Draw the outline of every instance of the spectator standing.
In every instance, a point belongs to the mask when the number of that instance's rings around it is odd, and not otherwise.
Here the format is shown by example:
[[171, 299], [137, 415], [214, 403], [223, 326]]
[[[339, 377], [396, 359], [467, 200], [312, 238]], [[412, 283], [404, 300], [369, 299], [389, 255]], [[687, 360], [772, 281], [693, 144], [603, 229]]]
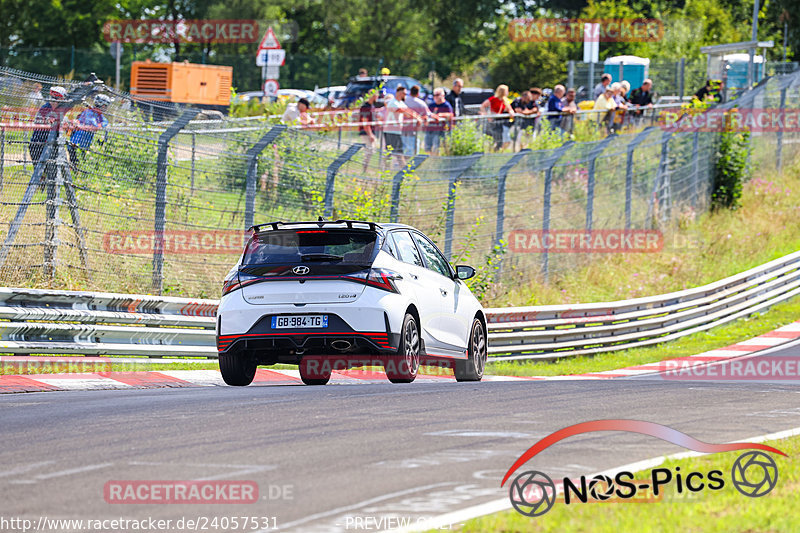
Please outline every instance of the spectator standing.
[[303, 126], [314, 124], [317, 120], [308, 114], [308, 111], [310, 107], [310, 102], [304, 98], [300, 98], [296, 104], [289, 104], [282, 117], [282, 122], [289, 124], [299, 124]]
[[365, 154], [363, 169], [366, 172], [371, 157], [377, 142], [377, 133], [378, 129], [375, 124], [377, 116], [375, 105], [379, 94], [378, 88], [371, 90], [367, 98], [359, 109], [359, 135], [368, 137], [365, 146]]
[[70, 158], [73, 168], [77, 168], [79, 160], [79, 155], [76, 149], [81, 148], [81, 156], [91, 145], [97, 131], [104, 128], [108, 125], [108, 121], [104, 114], [111, 102], [109, 97], [101, 94], [96, 96], [93, 101], [93, 105], [81, 112], [76, 121], [75, 128], [69, 139], [68, 148]]
[[[66, 103], [67, 93], [66, 88], [59, 86], [52, 86], [49, 91], [50, 101], [43, 104], [38, 111], [34, 120], [35, 124], [40, 125], [49, 125], [49, 128], [40, 128], [34, 129], [29, 142], [29, 151], [33, 165], [37, 164], [43, 153], [51, 131], [59, 129], [66, 111], [61, 107]], [[55, 159], [52, 152], [49, 159]], [[51, 149], [55, 149], [54, 145]]]
[[384, 128], [387, 149], [392, 149], [392, 155], [395, 155], [401, 167], [405, 166], [407, 163], [403, 147], [403, 124], [404, 116], [422, 123], [422, 118], [410, 109], [408, 107], [404, 101], [406, 90], [405, 86], [401, 84], [397, 86], [394, 98], [390, 99], [386, 105], [386, 118]]
[[438, 155], [439, 148], [441, 141], [444, 137], [446, 132], [450, 130], [450, 126], [454, 117], [453, 109], [450, 103], [446, 101], [444, 88], [435, 88], [433, 94], [434, 101], [429, 107], [430, 113], [430, 120], [427, 126], [425, 136], [425, 150], [429, 152], [433, 155]]
[[610, 84], [612, 80], [612, 76], [608, 73], [604, 73], [601, 77], [601, 82], [595, 86], [593, 93], [593, 97], [595, 100], [601, 96], [605, 91]]
[[562, 118], [561, 126], [564, 131], [569, 133], [573, 132], [575, 116], [578, 110], [576, 99], [576, 88], [570, 88], [566, 90], [565, 96], [562, 99], [562, 110], [565, 114]]
[[702, 101], [709, 100], [720, 102], [722, 99], [721, 94], [724, 86], [724, 82], [720, 80], [711, 80], [709, 79], [704, 86], [695, 93], [695, 97], [702, 102]]
[[648, 78], [643, 81], [641, 87], [633, 90], [630, 97], [629, 104], [633, 109], [632, 114], [638, 119], [643, 116], [643, 108], [652, 108], [653, 106], [652, 91], [652, 80]]
[[[428, 106], [423, 100], [419, 98], [420, 88], [417, 84], [411, 87], [405, 102], [408, 107], [418, 115], [424, 118], [426, 123], [431, 113]], [[409, 121], [405, 126], [403, 144], [404, 142], [404, 155], [409, 156], [413, 156], [417, 151], [417, 133], [421, 128], [414, 122]]]
[[603, 94], [601, 94], [596, 100], [593, 109], [598, 111], [598, 122], [604, 123], [606, 130], [610, 133], [613, 129], [613, 118], [614, 112], [617, 106], [614, 97], [614, 92], [611, 86], [607, 86]]
[[465, 110], [461, 94], [463, 87], [463, 80], [460, 78], [455, 78], [452, 89], [446, 97], [446, 99], [453, 109], [456, 118], [465, 115]]
[[614, 94], [613, 96], [616, 106], [616, 110], [614, 114], [613, 124], [613, 130], [618, 131], [624, 124], [625, 113], [628, 108], [627, 102], [624, 95], [624, 85], [620, 82], [611, 83], [611, 87]]
[[367, 69], [362, 67], [362, 68], [359, 69], [357, 77], [362, 78], [368, 77], [368, 73]]
[[562, 129], [562, 114], [563, 108], [562, 99], [565, 93], [565, 87], [559, 84], [554, 87], [553, 91], [548, 100], [547, 109], [548, 113], [554, 113], [553, 115], [548, 114], [547, 118], [549, 121], [553, 129], [557, 128]]
[[507, 85], [501, 84], [496, 89], [494, 95], [482, 103], [479, 111], [483, 115], [492, 114], [490, 115], [507, 114], [511, 116], [507, 117], [493, 117], [488, 119], [489, 131], [495, 142], [494, 149], [498, 150], [506, 148], [511, 143], [510, 134], [510, 126], [515, 114], [513, 110], [506, 100], [509, 90]]
[[520, 96], [512, 101], [511, 106], [515, 113], [515, 119], [514, 123], [519, 131], [524, 131], [535, 126], [534, 117], [538, 115], [539, 110], [535, 103], [530, 90], [522, 91]]

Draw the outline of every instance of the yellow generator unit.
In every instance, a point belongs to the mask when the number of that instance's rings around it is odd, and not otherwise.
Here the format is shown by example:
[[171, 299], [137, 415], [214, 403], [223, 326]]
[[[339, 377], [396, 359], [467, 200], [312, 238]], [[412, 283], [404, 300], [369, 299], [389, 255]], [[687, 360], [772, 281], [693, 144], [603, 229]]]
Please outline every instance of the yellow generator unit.
[[131, 73], [131, 94], [145, 99], [152, 100], [193, 105], [199, 107], [215, 109], [228, 108], [230, 102], [233, 67], [227, 66], [193, 64], [186, 62], [156, 63], [148, 61], [133, 61]]

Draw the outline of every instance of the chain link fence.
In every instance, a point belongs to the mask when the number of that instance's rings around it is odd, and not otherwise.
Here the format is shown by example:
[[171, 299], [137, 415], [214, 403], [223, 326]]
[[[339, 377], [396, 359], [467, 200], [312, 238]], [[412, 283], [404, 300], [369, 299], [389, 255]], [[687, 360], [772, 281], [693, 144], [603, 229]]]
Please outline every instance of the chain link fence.
[[[597, 142], [567, 143], [555, 149], [446, 157], [421, 154], [406, 158], [354, 142], [343, 142], [334, 134], [271, 123], [262, 119], [228, 120], [217, 113], [138, 100], [98, 83], [71, 82], [0, 68], [0, 222], [3, 243], [0, 252], [0, 286], [36, 286], [205, 297], [218, 297], [220, 282], [241, 251], [245, 229], [255, 223], [315, 219], [319, 216], [408, 223], [432, 236], [453, 263], [474, 264], [483, 283], [513, 283], [585, 265], [594, 253], [557, 253], [533, 245], [534, 237], [565, 231], [592, 232], [661, 230], [678, 218], [708, 209], [714, 176], [714, 154], [720, 134], [712, 131], [676, 131], [653, 126], [634, 133], [613, 135]], [[772, 78], [728, 105], [791, 110], [800, 100], [800, 73]], [[800, 142], [796, 128], [752, 135], [755, 157], [780, 167], [797, 156]], [[56, 84], [68, 92], [54, 110], [44, 96]], [[101, 94], [113, 99], [99, 119], [97, 109]]]

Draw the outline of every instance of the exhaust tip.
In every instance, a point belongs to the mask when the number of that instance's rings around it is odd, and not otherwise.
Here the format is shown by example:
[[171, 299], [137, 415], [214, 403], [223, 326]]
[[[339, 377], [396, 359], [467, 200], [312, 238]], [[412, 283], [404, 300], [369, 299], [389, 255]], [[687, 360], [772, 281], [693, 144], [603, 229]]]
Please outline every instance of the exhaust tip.
[[338, 339], [331, 342], [331, 346], [335, 349], [340, 351], [344, 351], [348, 350], [352, 347], [352, 343], [350, 341]]

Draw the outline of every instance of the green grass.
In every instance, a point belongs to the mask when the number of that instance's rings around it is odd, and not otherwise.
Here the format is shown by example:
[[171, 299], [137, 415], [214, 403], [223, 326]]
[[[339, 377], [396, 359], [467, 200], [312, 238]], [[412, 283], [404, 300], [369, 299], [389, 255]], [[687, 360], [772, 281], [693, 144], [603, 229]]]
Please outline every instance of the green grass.
[[[665, 531], [766, 532], [794, 532], [798, 530], [797, 507], [797, 492], [800, 487], [800, 462], [794, 459], [800, 454], [800, 436], [766, 443], [786, 453], [788, 457], [771, 454], [778, 466], [778, 483], [769, 494], [755, 499], [740, 494], [731, 484], [731, 467], [741, 451], [666, 461], [661, 467], [669, 468], [673, 473], [678, 465], [683, 473], [697, 471], [705, 474], [715, 469], [723, 472], [725, 487], [717, 491], [700, 491], [687, 498], [687, 493], [677, 494], [674, 483], [670, 484], [661, 501], [649, 503], [595, 503], [566, 505], [560, 498], [546, 514], [535, 518], [524, 516], [512, 510], [467, 521], [459, 530], [465, 532], [501, 531], [507, 533], [529, 531], [552, 532], [568, 531], [573, 532], [612, 533], [635, 531], [644, 533]], [[650, 479], [650, 473], [647, 469], [634, 479]]]
[[497, 361], [487, 366], [487, 373], [492, 375], [543, 376], [565, 375], [610, 370], [696, 354], [730, 345], [759, 335], [800, 319], [800, 297], [795, 297], [788, 301], [777, 305], [766, 312], [752, 315], [706, 331], [693, 334], [677, 340], [648, 347], [637, 348], [588, 356], [567, 357], [553, 362], [515, 361]]

